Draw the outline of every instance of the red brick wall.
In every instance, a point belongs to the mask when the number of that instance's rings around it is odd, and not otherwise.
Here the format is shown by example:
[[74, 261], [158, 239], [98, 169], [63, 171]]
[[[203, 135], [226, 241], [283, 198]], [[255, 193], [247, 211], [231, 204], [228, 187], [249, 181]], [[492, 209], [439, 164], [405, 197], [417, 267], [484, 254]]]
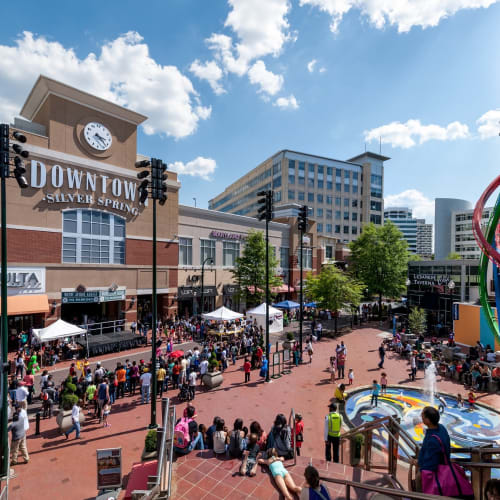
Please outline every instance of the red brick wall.
[[[126, 264], [131, 265], [152, 265], [152, 241], [144, 240], [126, 239]], [[163, 265], [178, 266], [178, 245], [174, 243], [157, 242], [157, 265]]]
[[35, 263], [61, 263], [62, 234], [53, 232], [37, 231], [14, 229], [7, 229], [7, 253], [9, 262], [20, 262], [24, 264]]

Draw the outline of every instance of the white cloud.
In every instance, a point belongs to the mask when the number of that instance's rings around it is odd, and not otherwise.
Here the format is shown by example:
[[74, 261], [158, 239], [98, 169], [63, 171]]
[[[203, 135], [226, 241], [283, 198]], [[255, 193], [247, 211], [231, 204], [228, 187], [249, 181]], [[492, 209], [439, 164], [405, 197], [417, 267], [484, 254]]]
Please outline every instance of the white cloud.
[[248, 70], [248, 63], [241, 58], [236, 58], [234, 54], [235, 50], [231, 37], [223, 34], [212, 34], [212, 36], [206, 40], [208, 47], [215, 53], [215, 57], [222, 65], [225, 71], [236, 74], [239, 76], [243, 76]]
[[481, 139], [486, 139], [492, 137], [498, 137], [500, 130], [500, 108], [495, 110], [491, 110], [483, 114], [476, 122], [478, 125], [478, 132]]
[[277, 75], [272, 72], [267, 70], [265, 64], [262, 60], [258, 60], [249, 70], [248, 73], [249, 79], [251, 83], [260, 86], [259, 92], [262, 92], [269, 95], [275, 95], [281, 88], [283, 84], [283, 78], [281, 75]]
[[314, 59], [307, 64], [307, 68], [310, 73], [314, 72], [314, 68], [317, 63], [317, 61], [318, 60]]
[[208, 61], [204, 63], [200, 63], [200, 62], [197, 58], [191, 65], [189, 69], [194, 74], [199, 78], [207, 81], [215, 94], [219, 95], [226, 92], [220, 83], [220, 81], [223, 77], [223, 72], [216, 62], [212, 61]]
[[388, 143], [395, 147], [408, 148], [414, 146], [417, 141], [421, 144], [429, 140], [439, 140], [444, 141], [465, 138], [469, 136], [469, 131], [468, 126], [457, 121], [451, 123], [444, 127], [432, 124], [423, 126], [419, 120], [409, 120], [405, 123], [396, 121], [364, 132], [365, 140], [368, 142], [381, 139], [382, 143]]
[[212, 175], [216, 168], [216, 161], [210, 158], [198, 157], [187, 163], [177, 161], [172, 164], [169, 164], [169, 169], [176, 172], [180, 175], [186, 175], [194, 177], [200, 177], [205, 180], [212, 180]]
[[428, 198], [421, 192], [415, 189], [409, 189], [400, 193], [386, 196], [384, 200], [384, 208], [397, 207], [407, 207], [412, 209], [414, 218], [425, 218], [427, 223], [433, 223], [434, 219], [434, 200]]
[[326, 72], [326, 68], [324, 67], [322, 67], [319, 69], [319, 73], [322, 73]]
[[441, 20], [453, 15], [461, 9], [486, 8], [500, 0], [300, 0], [300, 6], [309, 5], [318, 8], [332, 17], [330, 28], [332, 32], [336, 33], [343, 16], [352, 9], [358, 9], [362, 15], [368, 17], [369, 21], [378, 29], [383, 29], [386, 25], [397, 26], [399, 33], [410, 31], [413, 26], [420, 26], [424, 28], [437, 26]]
[[103, 45], [99, 54], [90, 53], [81, 60], [71, 48], [65, 48], [61, 43], [49, 41], [42, 36], [37, 36], [25, 31], [12, 46], [0, 45], [0, 84], [3, 92], [0, 101], [0, 120], [10, 120], [20, 108], [26, 96], [39, 74], [62, 80], [66, 83], [144, 114], [150, 117], [143, 128], [147, 134], [162, 133], [177, 138], [185, 137], [195, 132], [199, 121], [210, 116], [211, 108], [202, 106], [190, 80], [174, 66], [164, 66], [158, 63], [150, 56], [148, 47], [137, 32], [129, 32]]
[[273, 105], [278, 107], [282, 109], [298, 109], [299, 105], [294, 95], [290, 95], [289, 97], [280, 97], [275, 101]]

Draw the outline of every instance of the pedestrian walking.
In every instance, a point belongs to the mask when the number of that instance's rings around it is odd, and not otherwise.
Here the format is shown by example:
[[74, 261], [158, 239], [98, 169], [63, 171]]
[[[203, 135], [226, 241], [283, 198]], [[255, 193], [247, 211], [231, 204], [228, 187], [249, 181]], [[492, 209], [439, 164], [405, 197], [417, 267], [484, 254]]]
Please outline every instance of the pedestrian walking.
[[372, 407], [375, 402], [375, 407], [379, 406], [378, 405], [378, 397], [380, 393], [381, 387], [376, 380], [373, 380], [371, 398], [371, 405]]
[[65, 432], [65, 438], [68, 439], [70, 434], [74, 431], [76, 431], [76, 438], [74, 439], [80, 439], [80, 420], [79, 422], [80, 412], [81, 409], [79, 405], [82, 402], [80, 401], [73, 403], [72, 412], [72, 427]]
[[330, 412], [325, 418], [324, 430], [325, 452], [325, 460], [331, 462], [332, 460], [332, 448], [333, 450], [333, 461], [338, 464], [339, 460], [340, 431], [342, 424], [342, 417], [337, 411], [337, 405], [334, 403], [330, 403], [329, 408]]
[[105, 404], [110, 401], [109, 387], [107, 378], [105, 378], [99, 385], [97, 390], [98, 394], [97, 399], [98, 397], [98, 410], [97, 415], [100, 423], [102, 419], [102, 410]]
[[381, 395], [387, 394], [387, 375], [384, 371], [381, 375], [380, 383], [381, 387]]
[[245, 359], [243, 367], [245, 375], [245, 383], [249, 382], [250, 380], [251, 363], [250, 362], [246, 356]]
[[312, 344], [312, 340], [308, 340], [310, 341], [307, 344], [306, 349], [309, 356], [310, 363], [312, 363], [312, 359], [314, 351], [313, 348]]
[[345, 355], [343, 350], [340, 350], [338, 355], [337, 358], [337, 364], [338, 378], [344, 379], [345, 377]]
[[8, 431], [11, 431], [12, 436], [11, 445], [11, 465], [16, 465], [18, 457], [19, 451], [20, 451], [26, 463], [30, 462], [29, 461], [29, 456], [26, 443], [26, 434], [24, 422], [17, 410], [13, 415], [12, 422], [8, 427]]
[[383, 343], [379, 346], [378, 352], [379, 352], [380, 361], [378, 365], [379, 368], [382, 369], [384, 364], [385, 356], [385, 349]]
[[150, 390], [151, 380], [152, 376], [148, 369], [149, 368], [145, 368], [143, 373], [140, 378], [141, 390], [141, 404], [148, 403], [149, 403], [150, 394]]
[[195, 393], [197, 377], [197, 372], [195, 371], [191, 371], [188, 377], [189, 381], [189, 388], [188, 386], [189, 394], [189, 400], [193, 400], [195, 397]]

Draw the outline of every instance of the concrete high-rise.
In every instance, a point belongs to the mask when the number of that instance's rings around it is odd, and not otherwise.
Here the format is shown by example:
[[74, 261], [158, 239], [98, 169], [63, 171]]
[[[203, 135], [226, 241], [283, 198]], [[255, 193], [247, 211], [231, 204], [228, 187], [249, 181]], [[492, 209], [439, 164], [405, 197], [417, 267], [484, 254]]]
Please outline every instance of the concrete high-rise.
[[335, 237], [340, 243], [347, 243], [357, 238], [364, 223], [383, 224], [383, 188], [384, 162], [391, 158], [370, 152], [366, 152], [344, 161], [282, 149], [230, 185], [221, 193], [209, 201], [209, 209], [256, 217], [258, 208], [257, 192], [264, 189], [273, 189], [275, 193], [275, 205], [294, 203], [310, 207], [311, 216], [317, 223], [317, 232], [319, 236]]
[[432, 245], [433, 229], [433, 225], [426, 223], [425, 219], [417, 219], [417, 244], [416, 242], [417, 251], [416, 253], [425, 259], [430, 259], [432, 255]]
[[452, 216], [453, 212], [459, 212], [468, 210], [472, 208], [472, 204], [467, 200], [448, 198], [435, 198], [435, 260], [444, 260], [450, 252], [455, 250], [452, 247]]
[[407, 207], [389, 207], [384, 209], [384, 220], [394, 223], [403, 234], [404, 239], [408, 242], [408, 250], [415, 255], [417, 252], [417, 220], [412, 217], [412, 210]]

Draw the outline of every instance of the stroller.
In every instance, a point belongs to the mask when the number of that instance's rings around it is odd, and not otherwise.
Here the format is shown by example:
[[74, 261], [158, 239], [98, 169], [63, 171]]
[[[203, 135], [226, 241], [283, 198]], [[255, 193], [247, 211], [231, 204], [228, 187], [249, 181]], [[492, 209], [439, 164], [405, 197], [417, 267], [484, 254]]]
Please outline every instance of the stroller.
[[189, 401], [190, 399], [189, 388], [188, 384], [182, 384], [181, 388], [180, 386], [180, 391], [178, 395], [178, 398], [182, 401]]

